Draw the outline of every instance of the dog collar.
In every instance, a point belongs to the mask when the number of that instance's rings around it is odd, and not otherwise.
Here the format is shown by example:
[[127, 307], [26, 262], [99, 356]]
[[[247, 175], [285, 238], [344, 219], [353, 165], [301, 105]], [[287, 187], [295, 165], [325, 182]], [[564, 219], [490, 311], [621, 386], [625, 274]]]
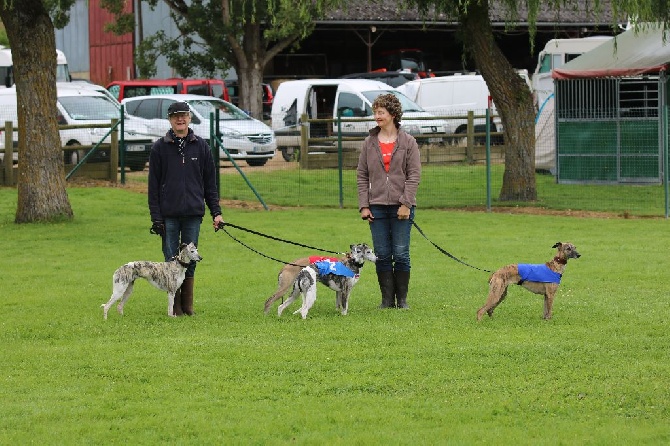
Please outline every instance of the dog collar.
[[561, 264], [566, 265], [567, 263], [567, 259], [561, 259], [559, 256], [555, 256], [553, 260], [558, 263]]
[[190, 266], [190, 262], [186, 263], [181, 261], [178, 257], [176, 257], [176, 256], [172, 259], [178, 262], [182, 267], [186, 268]]

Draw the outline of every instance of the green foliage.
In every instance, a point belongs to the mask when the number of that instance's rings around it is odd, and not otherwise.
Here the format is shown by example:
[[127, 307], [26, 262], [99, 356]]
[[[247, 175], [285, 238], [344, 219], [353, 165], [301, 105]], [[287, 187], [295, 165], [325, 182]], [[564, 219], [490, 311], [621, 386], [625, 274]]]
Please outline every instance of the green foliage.
[[[100, 305], [110, 297], [113, 270], [129, 260], [161, 260], [159, 237], [150, 235], [146, 196], [117, 188], [69, 188], [76, 219], [70, 224], [13, 225], [17, 190], [3, 187], [0, 191], [0, 229], [13, 248], [3, 262], [3, 311], [0, 340], [6, 351], [0, 364], [0, 397], [3, 403], [0, 431], [1, 444], [506, 444], [533, 445], [578, 444], [667, 444], [670, 439], [669, 410], [670, 334], [667, 328], [666, 254], [658, 242], [667, 238], [667, 221], [532, 216], [419, 210], [420, 226], [434, 242], [470, 264], [489, 269], [519, 261], [541, 263], [553, 256], [553, 242], [574, 241], [583, 257], [568, 263], [550, 321], [542, 321], [542, 298], [514, 286], [493, 317], [476, 324], [475, 313], [485, 300], [488, 274], [454, 263], [414, 232], [412, 242], [413, 266], [408, 311], [378, 310], [379, 292], [373, 265], [366, 265], [352, 294], [349, 316], [335, 312], [333, 292], [319, 285], [318, 299], [306, 321], [291, 313], [296, 303], [280, 317], [262, 312], [264, 300], [273, 292], [280, 264], [253, 253], [205, 224], [200, 239], [201, 262], [196, 273], [195, 317], [167, 318], [165, 294], [139, 279], [122, 318], [113, 310], [104, 322]], [[343, 250], [351, 243], [371, 240], [367, 226], [352, 210], [295, 208], [271, 212], [224, 208], [226, 221], [266, 233], [328, 249]], [[232, 234], [265, 253], [290, 261], [307, 253], [302, 249], [238, 231]]]
[[42, 0], [53, 21], [54, 27], [58, 29], [65, 27], [69, 22], [70, 18], [69, 13], [71, 7], [75, 4], [76, 0]]
[[9, 40], [7, 36], [6, 30], [5, 30], [4, 26], [0, 28], [0, 45], [4, 46], [9, 47]]

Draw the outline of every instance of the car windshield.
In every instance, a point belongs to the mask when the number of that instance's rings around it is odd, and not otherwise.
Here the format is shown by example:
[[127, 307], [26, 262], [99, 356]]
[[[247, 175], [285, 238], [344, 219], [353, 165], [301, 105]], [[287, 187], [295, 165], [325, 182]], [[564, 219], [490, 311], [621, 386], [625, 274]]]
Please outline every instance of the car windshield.
[[200, 115], [206, 119], [209, 119], [210, 114], [215, 112], [218, 108], [220, 120], [250, 120], [251, 118], [245, 112], [231, 104], [222, 100], [214, 99], [199, 99], [197, 100], [189, 100], [188, 102], [191, 107], [197, 111]]
[[379, 90], [374, 90], [370, 91], [365, 91], [361, 93], [372, 103], [378, 96], [382, 94], [386, 94], [390, 93], [396, 96], [400, 101], [403, 112], [423, 112], [424, 110], [417, 104], [401, 93], [397, 91]]
[[101, 120], [120, 119], [120, 111], [117, 105], [107, 98], [103, 96], [66, 96], [58, 98], [58, 101], [63, 107], [73, 120]]

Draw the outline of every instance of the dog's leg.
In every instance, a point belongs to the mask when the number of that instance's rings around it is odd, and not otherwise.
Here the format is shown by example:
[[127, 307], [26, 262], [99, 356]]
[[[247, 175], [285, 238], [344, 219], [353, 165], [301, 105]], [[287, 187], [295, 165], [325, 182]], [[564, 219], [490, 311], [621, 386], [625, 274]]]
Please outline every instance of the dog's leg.
[[120, 287], [116, 287], [113, 291], [112, 295], [107, 303], [103, 304], [102, 303], [103, 310], [103, 314], [104, 320], [107, 320], [108, 311], [115, 302], [121, 298], [123, 291]]
[[496, 272], [491, 277], [489, 281], [489, 293], [485, 305], [480, 308], [477, 313], [477, 320], [480, 321], [484, 314], [484, 313], [488, 313], [490, 317], [492, 314], [492, 309], [494, 309], [502, 298], [507, 288], [504, 278], [500, 277], [500, 273]]
[[167, 315], [170, 317], [176, 317], [174, 313], [174, 307], [175, 295], [176, 291], [168, 291], [168, 300]]
[[133, 291], [134, 287], [134, 282], [130, 282], [127, 286], [119, 303], [117, 306], [117, 312], [121, 315], [123, 315], [123, 312], [124, 306], [126, 302], [129, 298]]
[[296, 283], [292, 292], [289, 296], [285, 301], [285, 302], [279, 305], [278, 308], [278, 316], [281, 316], [282, 312], [295, 300], [300, 291], [298, 284]]
[[503, 302], [507, 295], [508, 289], [506, 286], [500, 298], [495, 304], [493, 307], [487, 310], [488, 317], [492, 317], [495, 309], [499, 305]]
[[341, 310], [342, 308], [342, 292], [340, 291], [336, 291], [336, 310]]
[[555, 290], [546, 289], [547, 290], [544, 296], [544, 312], [543, 319], [548, 320], [552, 318], [552, 312], [553, 302], [555, 294]]
[[316, 300], [316, 283], [311, 284], [306, 290], [302, 292], [303, 299], [303, 303], [300, 309], [295, 312], [300, 312], [302, 319], [306, 319], [309, 311], [315, 302]]
[[341, 314], [343, 315], [347, 315], [348, 311], [348, 307], [349, 295], [350, 291], [349, 289], [345, 289], [340, 292], [337, 293], [342, 295], [341, 296]]

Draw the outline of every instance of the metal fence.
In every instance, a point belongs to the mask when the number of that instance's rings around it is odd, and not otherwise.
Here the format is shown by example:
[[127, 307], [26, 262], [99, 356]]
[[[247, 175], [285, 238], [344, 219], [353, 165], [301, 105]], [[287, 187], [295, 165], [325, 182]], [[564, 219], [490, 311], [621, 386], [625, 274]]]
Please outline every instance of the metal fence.
[[[469, 125], [464, 133], [457, 135], [432, 135], [431, 138], [441, 137], [443, 141], [421, 144], [422, 177], [417, 198], [419, 206], [425, 208], [477, 208], [518, 206], [554, 209], [563, 211], [606, 212], [624, 215], [667, 216], [667, 182], [648, 184], [566, 184], [558, 182], [555, 170], [538, 166], [535, 176], [538, 200], [534, 202], [511, 203], [498, 200], [503, 181], [505, 143], [499, 139], [501, 134], [490, 134], [487, 140], [498, 143], [486, 145], [486, 133], [478, 133]], [[355, 167], [363, 137], [344, 137], [337, 133], [338, 122], [325, 119], [305, 119], [299, 125], [303, 147], [307, 144], [308, 161], [304, 160], [305, 148], [285, 156], [280, 152], [263, 167], [241, 167], [245, 179], [223, 161], [221, 172], [221, 197], [228, 200], [257, 201], [259, 195], [268, 206], [317, 206], [357, 208], [356, 178]], [[468, 112], [456, 112], [446, 113], [434, 112], [436, 120], [467, 120]], [[547, 140], [538, 131], [536, 153], [543, 152], [542, 142]], [[480, 119], [487, 114], [485, 109], [470, 113], [470, 119]], [[554, 162], [557, 157], [554, 140], [548, 140]], [[646, 146], [645, 138], [638, 138], [628, 143]], [[334, 130], [323, 133], [324, 123]], [[320, 134], [314, 128], [322, 128]], [[667, 136], [663, 141], [667, 148]]]

